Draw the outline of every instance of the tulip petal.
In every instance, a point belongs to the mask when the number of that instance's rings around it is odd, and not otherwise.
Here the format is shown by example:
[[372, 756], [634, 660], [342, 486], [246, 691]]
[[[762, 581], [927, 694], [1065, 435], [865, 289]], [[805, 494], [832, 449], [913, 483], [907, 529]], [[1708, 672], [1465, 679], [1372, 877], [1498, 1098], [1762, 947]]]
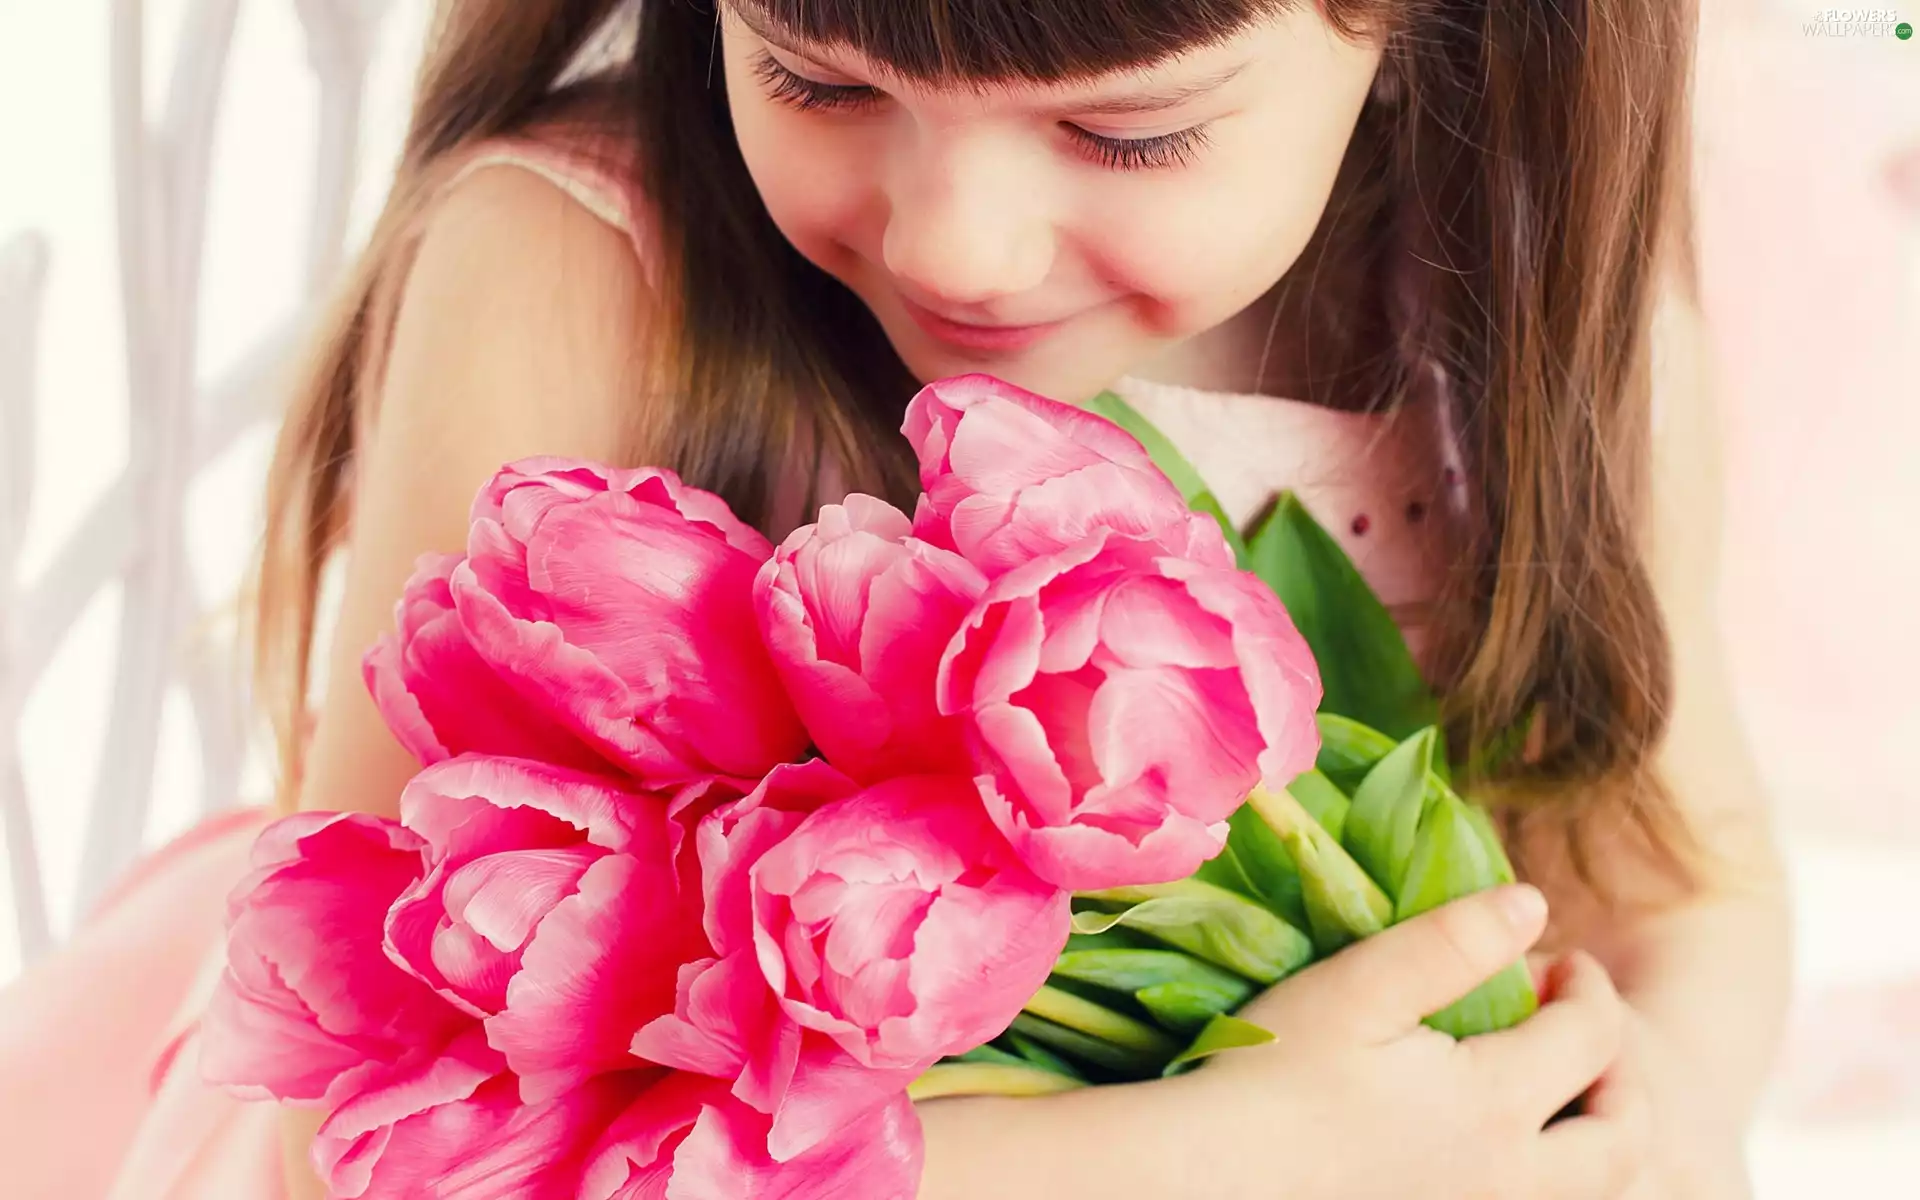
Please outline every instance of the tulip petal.
[[785, 1163], [833, 1139], [835, 1135], [903, 1093], [908, 1085], [929, 1063], [919, 1063], [903, 1069], [877, 1069], [861, 1065], [831, 1042], [815, 1034], [804, 1047], [791, 1085], [767, 1135], [766, 1149], [775, 1161]]
[[362, 662], [366, 687], [396, 738], [425, 765], [469, 752], [533, 758], [588, 770], [607, 771], [611, 766], [535, 704], [527, 703], [476, 651], [454, 608], [450, 579], [463, 558], [458, 555], [430, 555], [422, 557], [396, 608], [396, 630], [381, 639]]
[[749, 779], [799, 755], [806, 740], [756, 632], [751, 582], [773, 548], [728, 513], [723, 501], [658, 470], [624, 472], [543, 459], [544, 470], [529, 474], [532, 462], [503, 470], [476, 501], [466, 560], [449, 578], [453, 602], [478, 654], [527, 699], [651, 787], [675, 786], [707, 773]]
[[656, 1017], [674, 1011], [678, 967], [705, 949], [694, 915], [672, 916], [683, 901], [666, 860], [664, 836], [653, 862], [625, 854], [602, 857], [581, 876], [577, 893], [553, 906], [524, 952], [521, 969], [508, 987], [506, 1008], [486, 1022], [490, 1039], [521, 1078], [522, 1096], [532, 1104], [559, 1094], [598, 1072], [637, 1065], [629, 1049], [636, 1032]]
[[[972, 1049], [1004, 1030], [1048, 972], [1068, 933], [1066, 894], [1029, 873], [986, 817], [973, 784], [958, 777], [928, 776], [893, 779], [816, 811], [762, 857], [752, 872], [754, 939], [762, 973], [779, 995], [781, 1008], [795, 1022], [829, 1038], [857, 1063], [874, 1070], [919, 1070], [945, 1055]], [[814, 1059], [804, 1050], [794, 1089]], [[786, 1129], [787, 1116], [790, 1094], [776, 1125]], [[966, 963], [992, 966], [970, 972]]]
[[907, 517], [881, 500], [855, 493], [842, 504], [823, 506], [818, 521], [791, 534], [755, 579], [755, 603], [764, 641], [813, 741], [828, 760], [854, 778], [869, 782], [900, 774], [959, 769], [965, 761], [959, 724], [942, 716], [934, 702], [934, 686], [947, 643], [986, 584], [983, 575], [957, 555], [914, 539]]
[[1163, 544], [1167, 553], [1199, 552], [1208, 561], [1230, 566], [1232, 559], [1216, 526], [1211, 544], [1194, 538], [1191, 513], [1180, 491], [1160, 472], [1138, 440], [1104, 418], [1024, 391], [988, 376], [978, 375], [935, 381], [910, 402], [902, 429], [917, 451], [925, 501], [914, 518], [915, 533], [937, 545], [952, 546], [990, 577], [1001, 576], [1031, 560], [1074, 545], [1098, 530], [1111, 530]]
[[322, 1128], [312, 1150], [316, 1168], [334, 1195], [353, 1200], [411, 1200], [423, 1196], [461, 1200], [570, 1200], [577, 1192], [588, 1153], [607, 1124], [654, 1075], [639, 1073], [605, 1076], [550, 1102], [530, 1105], [520, 1103], [511, 1075], [475, 1076], [484, 1063], [449, 1058], [334, 1115]]
[[462, 1024], [461, 1015], [381, 952], [386, 909], [423, 871], [420, 839], [391, 820], [363, 814], [304, 812], [279, 820], [261, 832], [252, 851], [253, 870], [235, 890], [229, 904], [228, 961], [201, 1025], [202, 1076], [251, 1097], [270, 1096], [293, 1103], [333, 1105], [370, 1073], [446, 1042]]

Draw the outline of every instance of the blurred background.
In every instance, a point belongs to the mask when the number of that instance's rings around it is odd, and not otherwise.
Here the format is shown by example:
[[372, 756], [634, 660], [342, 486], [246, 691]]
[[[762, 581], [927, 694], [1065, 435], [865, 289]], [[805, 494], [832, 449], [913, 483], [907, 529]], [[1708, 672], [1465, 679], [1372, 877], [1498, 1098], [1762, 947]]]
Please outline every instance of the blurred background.
[[[213, 809], [265, 798], [268, 778], [232, 654], [234, 603], [255, 539], [285, 357], [340, 264], [376, 214], [399, 138], [428, 5], [424, 0], [0, 0], [0, 843], [0, 986], [58, 943], [125, 864]], [[1751, 1153], [1762, 1197], [1920, 1195], [1920, 936], [1910, 916], [1920, 875], [1920, 774], [1903, 757], [1920, 742], [1920, 655], [1912, 618], [1920, 575], [1920, 125], [1920, 39], [1892, 32], [1920, 10], [1868, 25], [1801, 0], [1706, 0], [1697, 79], [1697, 181], [1706, 308], [1713, 332], [1728, 465], [1725, 625], [1749, 731], [1765, 770], [1794, 872], [1799, 950], [1795, 1030]]]

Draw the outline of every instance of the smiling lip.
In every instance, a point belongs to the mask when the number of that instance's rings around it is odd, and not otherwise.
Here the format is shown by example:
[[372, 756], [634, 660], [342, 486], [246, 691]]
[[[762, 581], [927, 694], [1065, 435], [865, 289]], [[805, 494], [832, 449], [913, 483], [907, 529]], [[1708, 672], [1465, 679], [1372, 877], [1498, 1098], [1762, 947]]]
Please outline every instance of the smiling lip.
[[1019, 325], [988, 325], [957, 322], [940, 316], [902, 296], [903, 306], [918, 325], [931, 336], [950, 345], [967, 350], [994, 352], [1010, 352], [1026, 348], [1059, 328], [1064, 322], [1058, 321], [1041, 324]]

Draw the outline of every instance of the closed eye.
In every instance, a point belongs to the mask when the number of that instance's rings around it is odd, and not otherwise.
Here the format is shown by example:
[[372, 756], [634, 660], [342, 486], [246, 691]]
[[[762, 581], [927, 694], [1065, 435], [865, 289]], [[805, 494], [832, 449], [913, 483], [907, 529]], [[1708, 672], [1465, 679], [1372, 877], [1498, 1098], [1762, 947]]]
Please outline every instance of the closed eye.
[[[1120, 138], [1095, 133], [1065, 121], [1060, 126], [1081, 152], [1103, 167], [1116, 170], [1150, 170], [1189, 166], [1210, 142], [1205, 124], [1166, 134], [1140, 138]], [[886, 98], [884, 93], [869, 85], [829, 84], [797, 74], [762, 49], [753, 60], [753, 72], [773, 100], [800, 111], [858, 111], [872, 107]]]
[[755, 75], [767, 89], [771, 98], [801, 111], [860, 108], [876, 103], [883, 96], [878, 90], [866, 85], [850, 85], [828, 84], [799, 75], [782, 64], [764, 50], [755, 56], [753, 67]]
[[1100, 165], [1119, 170], [1169, 169], [1191, 165], [1209, 142], [1207, 126], [1201, 125], [1167, 134], [1141, 138], [1117, 138], [1096, 134], [1068, 123], [1064, 128]]

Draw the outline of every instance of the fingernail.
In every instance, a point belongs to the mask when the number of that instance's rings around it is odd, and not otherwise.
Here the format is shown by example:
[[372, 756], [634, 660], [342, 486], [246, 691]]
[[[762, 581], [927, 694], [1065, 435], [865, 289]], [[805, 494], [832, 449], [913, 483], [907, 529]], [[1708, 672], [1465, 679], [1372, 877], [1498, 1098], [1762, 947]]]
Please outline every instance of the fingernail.
[[1545, 897], [1538, 889], [1528, 884], [1517, 884], [1505, 888], [1500, 899], [1501, 906], [1511, 924], [1517, 928], [1532, 928], [1545, 916], [1547, 906]]

